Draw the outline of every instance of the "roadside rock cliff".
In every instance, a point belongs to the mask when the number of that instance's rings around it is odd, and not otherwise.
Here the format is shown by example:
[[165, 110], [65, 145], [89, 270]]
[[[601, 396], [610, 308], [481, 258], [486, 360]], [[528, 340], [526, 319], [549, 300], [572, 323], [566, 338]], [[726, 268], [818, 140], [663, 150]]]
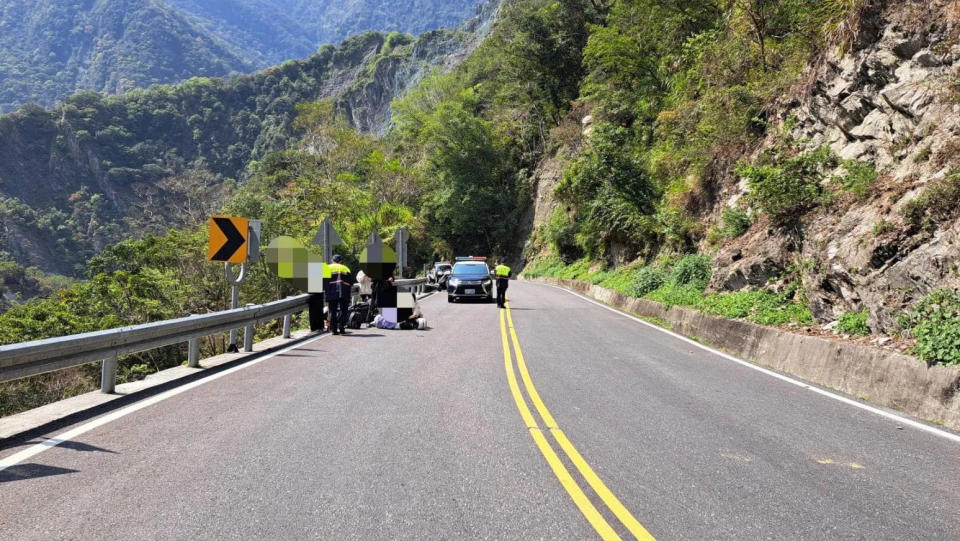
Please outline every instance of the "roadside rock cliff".
[[[796, 155], [828, 147], [838, 163], [860, 163], [875, 171], [876, 179], [859, 197], [845, 195], [820, 206], [791, 228], [779, 227], [760, 214], [742, 238], [700, 242], [700, 252], [713, 254], [712, 290], [735, 291], [747, 288], [774, 288], [786, 272], [800, 273], [813, 316], [820, 324], [832, 321], [845, 312], [868, 310], [873, 331], [888, 334], [897, 331], [896, 316], [937, 288], [960, 288], [960, 163], [957, 158], [960, 141], [960, 2], [944, 0], [921, 2], [885, 2], [873, 0], [862, 10], [855, 35], [846, 47], [835, 47], [810, 64], [792, 91], [767, 108], [767, 134], [758, 146], [712, 160], [712, 190], [700, 215], [705, 230], [721, 221], [724, 209], [733, 208], [750, 195], [749, 183], [735, 173], [737, 163], [750, 163], [771, 150]], [[576, 141], [545, 158], [532, 177], [536, 186], [530, 218], [532, 232], [546, 223], [557, 203], [552, 193], [568, 160], [563, 154], [580, 146]], [[589, 133], [590, 117], [575, 108], [568, 123], [579, 124], [583, 135]], [[628, 263], [634, 256], [619, 257], [615, 264]], [[835, 182], [837, 177], [826, 174], [823, 183]]]
[[[801, 93], [778, 107], [779, 125], [791, 143], [803, 151], [827, 146], [842, 159], [874, 164], [879, 177], [863, 198], [849, 203], [838, 202], [804, 222], [801, 238], [761, 227], [734, 245], [723, 248], [716, 260], [715, 287], [734, 290], [749, 285], [762, 285], [791, 265], [801, 266], [813, 316], [824, 323], [844, 312], [868, 309], [874, 330], [895, 331], [895, 316], [934, 289], [959, 287], [960, 222], [957, 218], [960, 198], [941, 205], [929, 197], [958, 197], [955, 154], [960, 147], [960, 86], [956, 85], [960, 56], [958, 3], [940, 1], [879, 6], [864, 13], [859, 32], [848, 53], [833, 52], [808, 69]], [[731, 175], [723, 187], [725, 205], [745, 195], [744, 183]], [[758, 153], [781, 143], [772, 135]]]

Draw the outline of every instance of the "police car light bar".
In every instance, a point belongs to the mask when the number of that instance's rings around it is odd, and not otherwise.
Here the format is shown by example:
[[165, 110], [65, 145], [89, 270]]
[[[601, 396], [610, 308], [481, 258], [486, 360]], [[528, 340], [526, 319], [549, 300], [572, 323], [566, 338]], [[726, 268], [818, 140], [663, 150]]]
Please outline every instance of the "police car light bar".
[[455, 257], [456, 261], [481, 261], [485, 262], [487, 259], [486, 257], [474, 256], [466, 256], [462, 257]]

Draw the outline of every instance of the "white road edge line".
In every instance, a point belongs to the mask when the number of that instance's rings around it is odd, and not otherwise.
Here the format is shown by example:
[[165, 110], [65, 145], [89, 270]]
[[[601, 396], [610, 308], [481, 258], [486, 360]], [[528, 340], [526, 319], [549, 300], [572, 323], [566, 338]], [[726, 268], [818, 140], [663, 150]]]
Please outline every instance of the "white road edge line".
[[[0, 472], [31, 458], [46, 450], [57, 446], [90, 431], [126, 416], [130, 414], [225, 376], [263, 362], [277, 356], [310, 344], [333, 335], [329, 333], [314, 337], [236, 367], [219, 372], [182, 386], [159, 394], [99, 418], [27, 448], [4, 459], [0, 460]], [[422, 301], [434, 297], [436, 292], [431, 292], [418, 299]]]
[[874, 407], [785, 375], [738, 358], [700, 343], [677, 333], [668, 330], [573, 291], [551, 284], [539, 282], [530, 282], [555, 288], [575, 296], [600, 307], [659, 331], [692, 345], [726, 359], [781, 380], [844, 403], [929, 433], [960, 444], [960, 436], [919, 422], [885, 410]]
[[291, 346], [287, 347], [237, 366], [208, 376], [198, 380], [153, 396], [52, 437], [16, 453], [0, 461], [0, 472], [5, 470], [39, 454], [48, 449], [52, 448], [97, 428], [158, 403], [203, 385], [239, 371], [256, 365], [277, 356], [313, 343], [333, 335], [329, 333], [313, 337]]

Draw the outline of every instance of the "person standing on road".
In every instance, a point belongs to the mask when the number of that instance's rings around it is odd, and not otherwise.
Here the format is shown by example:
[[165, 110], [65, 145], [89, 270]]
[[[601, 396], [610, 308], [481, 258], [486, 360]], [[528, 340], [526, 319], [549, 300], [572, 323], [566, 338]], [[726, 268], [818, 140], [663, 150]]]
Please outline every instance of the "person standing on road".
[[310, 293], [308, 300], [308, 307], [310, 328], [312, 332], [324, 332], [324, 322], [325, 318], [324, 309], [324, 297], [323, 293]]
[[342, 264], [343, 258], [339, 255], [334, 255], [330, 267], [330, 276], [325, 292], [325, 296], [328, 302], [331, 329], [333, 334], [344, 334], [351, 295], [351, 289], [353, 282], [350, 269]]
[[356, 278], [359, 289], [360, 298], [365, 302], [370, 301], [373, 293], [373, 280], [361, 270], [357, 274]]
[[505, 259], [501, 258], [498, 265], [495, 268], [494, 273], [496, 277], [497, 301], [498, 308], [505, 308], [505, 296], [509, 283], [512, 272], [510, 268], [505, 263]]

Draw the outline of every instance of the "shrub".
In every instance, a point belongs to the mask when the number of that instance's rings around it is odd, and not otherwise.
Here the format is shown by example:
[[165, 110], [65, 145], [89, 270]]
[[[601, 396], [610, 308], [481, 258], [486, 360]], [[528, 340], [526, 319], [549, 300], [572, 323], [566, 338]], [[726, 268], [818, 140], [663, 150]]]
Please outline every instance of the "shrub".
[[926, 190], [916, 198], [908, 202], [903, 209], [904, 216], [911, 225], [930, 230], [935, 229], [938, 225], [955, 217], [958, 213], [958, 207], [956, 203], [960, 198], [960, 169], [954, 169], [944, 178], [930, 184]]
[[677, 286], [694, 285], [698, 286], [701, 290], [705, 288], [712, 275], [710, 257], [706, 255], [688, 255], [683, 257], [673, 265], [670, 274], [670, 279], [672, 284]]
[[882, 219], [875, 223], [873, 230], [873, 234], [876, 236], [880, 236], [887, 233], [895, 230], [896, 226], [892, 223], [888, 221]]
[[736, 319], [745, 318], [749, 316], [755, 305], [758, 292], [753, 292], [741, 291], [728, 294], [716, 294], [710, 295], [704, 299], [703, 308], [706, 312], [724, 317]]
[[645, 267], [621, 267], [607, 272], [603, 278], [599, 285], [606, 288], [611, 289], [626, 295], [631, 295], [630, 289], [632, 286], [635, 274]]
[[558, 255], [563, 259], [567, 261], [571, 261], [580, 257], [583, 255], [577, 244], [575, 237], [577, 230], [576, 224], [571, 221], [568, 215], [561, 206], [554, 209], [549, 221], [542, 226], [542, 231], [546, 240]]
[[876, 182], [878, 175], [875, 166], [872, 162], [863, 162], [855, 160], [847, 160], [842, 163], [846, 173], [839, 178], [840, 183], [843, 189], [850, 192], [857, 197], [862, 198], [868, 194], [868, 190], [871, 185]]
[[544, 277], [555, 277], [563, 269], [564, 265], [562, 261], [555, 257], [550, 257], [545, 259], [534, 262], [529, 265], [524, 269], [523, 274], [527, 277], [533, 278]]
[[736, 173], [747, 179], [751, 190], [751, 200], [762, 210], [771, 216], [774, 221], [784, 225], [794, 221], [820, 204], [822, 196], [821, 181], [824, 169], [835, 163], [828, 147], [816, 151], [810, 152], [772, 164], [756, 165], [739, 165]]
[[744, 319], [760, 325], [784, 325], [790, 323], [798, 323], [805, 324], [812, 323], [813, 319], [810, 310], [802, 300], [794, 299], [797, 286], [779, 294], [767, 291], [743, 291], [726, 294], [713, 294], [706, 297], [701, 305], [701, 309], [708, 313], [735, 319]]
[[635, 297], [642, 297], [655, 290], [663, 286], [666, 282], [666, 277], [664, 273], [661, 269], [651, 266], [640, 268], [635, 274], [633, 280], [628, 289], [628, 294]]
[[839, 318], [836, 330], [841, 333], [864, 336], [871, 334], [871, 330], [867, 324], [868, 314], [867, 309], [859, 312], [850, 312], [842, 314]]
[[723, 223], [723, 234], [730, 238], [737, 238], [745, 234], [749, 229], [752, 223], [749, 213], [743, 210], [731, 208], [724, 208], [722, 217]]
[[659, 302], [667, 308], [674, 306], [681, 306], [699, 308], [703, 300], [703, 287], [698, 284], [677, 285], [672, 283], [668, 283], [658, 289], [647, 294], [645, 298]]
[[960, 364], [960, 293], [948, 290], [937, 290], [918, 303], [911, 312], [901, 319], [901, 323], [916, 339], [914, 354], [927, 363]]

